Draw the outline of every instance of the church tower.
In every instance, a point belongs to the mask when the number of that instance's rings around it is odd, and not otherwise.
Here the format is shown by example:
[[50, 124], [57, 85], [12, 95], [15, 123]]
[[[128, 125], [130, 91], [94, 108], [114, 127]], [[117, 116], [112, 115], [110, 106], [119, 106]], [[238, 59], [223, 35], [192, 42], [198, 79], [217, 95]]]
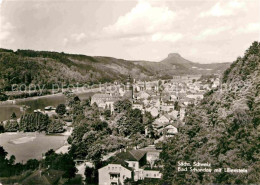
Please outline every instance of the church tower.
[[127, 79], [127, 82], [125, 88], [125, 92], [124, 97], [125, 99], [129, 99], [131, 102], [133, 98], [133, 88], [132, 81], [130, 75], [129, 75]]

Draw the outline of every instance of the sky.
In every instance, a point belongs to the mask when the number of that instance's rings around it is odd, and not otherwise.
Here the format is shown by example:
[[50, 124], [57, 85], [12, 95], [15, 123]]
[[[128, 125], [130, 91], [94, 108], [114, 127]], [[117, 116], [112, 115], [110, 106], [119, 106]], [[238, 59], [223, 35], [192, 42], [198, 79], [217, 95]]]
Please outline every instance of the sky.
[[84, 54], [92, 56], [108, 56], [131, 60], [137, 60], [160, 61], [166, 58], [169, 53], [178, 53], [183, 57], [194, 62], [204, 63], [223, 62], [232, 62], [239, 56], [243, 55], [245, 51], [253, 41], [260, 41], [260, 0], [11, 0], [0, 0], [0, 47], [16, 50], [19, 49], [28, 49], [64, 52], [69, 53]]

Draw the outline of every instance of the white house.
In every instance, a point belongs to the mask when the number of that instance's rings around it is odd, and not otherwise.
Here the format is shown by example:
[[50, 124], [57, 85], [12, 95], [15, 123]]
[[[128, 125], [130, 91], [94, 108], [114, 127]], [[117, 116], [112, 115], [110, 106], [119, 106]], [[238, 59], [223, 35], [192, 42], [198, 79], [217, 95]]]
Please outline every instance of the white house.
[[108, 165], [103, 167], [98, 170], [99, 178], [99, 185], [117, 185], [124, 184], [125, 179], [133, 177], [132, 176], [132, 171], [129, 169], [125, 167], [120, 164], [108, 164]]
[[215, 88], [219, 86], [220, 85], [220, 81], [218, 77], [217, 79], [213, 81], [212, 88]]
[[153, 168], [155, 161], [159, 160], [159, 158], [161, 150], [157, 150], [154, 145], [150, 145], [144, 148], [140, 149], [141, 150], [146, 152], [146, 160], [150, 165], [151, 168]]
[[150, 102], [150, 101], [146, 99], [144, 100], [143, 101], [144, 105], [147, 106]]
[[98, 94], [94, 94], [91, 98], [91, 105], [95, 103], [99, 106], [100, 104], [104, 103], [112, 98], [112, 96], [108, 94], [102, 93], [96, 93]]
[[171, 105], [162, 105], [161, 108], [162, 111], [169, 112], [174, 110], [174, 105], [173, 104]]
[[159, 115], [159, 111], [158, 108], [154, 107], [151, 107], [145, 110], [148, 112], [150, 112], [153, 117], [157, 117]]
[[164, 115], [163, 115], [158, 118], [153, 122], [153, 126], [158, 129], [161, 128], [170, 123], [170, 119], [168, 118]]
[[142, 111], [143, 111], [143, 104], [137, 103], [133, 103], [132, 108], [133, 109], [138, 109]]
[[143, 177], [146, 178], [154, 178], [158, 179], [162, 177], [162, 173], [161, 175], [160, 171], [156, 170], [144, 170], [143, 173]]
[[110, 109], [113, 113], [114, 107], [114, 102], [118, 100], [119, 98], [115, 96], [110, 95], [105, 93], [96, 93], [98, 94], [94, 94], [91, 98], [91, 104], [92, 106], [95, 102], [97, 105], [97, 106], [104, 109], [105, 108], [110, 108]]
[[203, 94], [201, 93], [197, 93], [193, 94], [189, 94], [188, 93], [187, 98], [196, 99], [203, 99]]
[[177, 128], [172, 125], [169, 125], [165, 127], [166, 133], [166, 137], [174, 137], [172, 136], [178, 133], [178, 132]]
[[170, 115], [174, 117], [174, 119], [177, 119], [179, 112], [175, 110], [172, 111], [167, 113]]
[[164, 115], [163, 115], [156, 119], [158, 122], [165, 123], [169, 123], [170, 122], [169, 118], [168, 118]]
[[137, 99], [148, 99], [150, 96], [150, 94], [144, 91], [142, 91], [137, 94]]

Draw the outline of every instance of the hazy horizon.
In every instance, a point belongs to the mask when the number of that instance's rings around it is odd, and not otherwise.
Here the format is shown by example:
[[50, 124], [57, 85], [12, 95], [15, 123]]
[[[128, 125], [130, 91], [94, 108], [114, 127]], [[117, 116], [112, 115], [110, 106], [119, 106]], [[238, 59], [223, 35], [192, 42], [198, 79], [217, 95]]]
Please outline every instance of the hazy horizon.
[[69, 53], [74, 54], [82, 54], [90, 56], [105, 56], [130, 60], [139, 60], [159, 62], [167, 57], [169, 53], [178, 53], [184, 58], [196, 63], [209, 63], [232, 62], [239, 56], [243, 55], [245, 50], [250, 46], [253, 41], [260, 40], [260, 2], [256, 0], [215, 0], [211, 1], [201, 0], [177, 1], [164, 0], [160, 1], [156, 0], [130, 0], [126, 1], [116, 0], [79, 0], [75, 1], [67, 0], [52, 1], [48, 0], [39, 1], [35, 0], [0, 0], [0, 47], [14, 50], [21, 49], [28, 49], [44, 51], [52, 51]]

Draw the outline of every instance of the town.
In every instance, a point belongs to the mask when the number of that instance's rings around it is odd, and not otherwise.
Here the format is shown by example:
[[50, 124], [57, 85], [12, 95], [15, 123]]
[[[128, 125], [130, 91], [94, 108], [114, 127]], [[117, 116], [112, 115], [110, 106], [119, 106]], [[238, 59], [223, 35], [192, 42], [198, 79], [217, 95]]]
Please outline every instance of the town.
[[0, 0], [0, 167], [0, 185], [155, 185], [260, 184], [260, 151], [259, 142], [260, 120], [260, 0], [204, 0], [200, 1], [162, 0], [61, 0], [57, 1], [45, 0], [21, 0], [17, 1]]
[[[220, 84], [220, 80], [218, 75], [203, 76], [199, 75], [188, 75], [184, 76], [175, 76], [171, 79], [166, 80], [146, 81], [142, 81], [133, 79], [129, 76], [126, 83], [114, 82], [114, 84], [104, 85], [100, 86], [99, 91], [94, 93], [91, 97], [82, 102], [73, 92], [65, 91], [67, 100], [65, 104], [61, 104], [56, 107], [50, 106], [45, 107], [44, 110], [38, 109], [34, 110], [33, 113], [24, 113], [21, 118], [17, 118], [13, 114], [11, 120], [2, 122], [6, 132], [14, 132], [19, 131], [28, 132], [43, 131], [49, 134], [54, 133], [61, 133], [69, 137], [62, 147], [55, 151], [57, 154], [64, 153], [68, 153], [72, 154], [79, 175], [88, 183], [99, 183], [100, 185], [113, 184], [124, 184], [146, 180], [154, 180], [159, 179], [163, 176], [160, 171], [163, 167], [160, 161], [160, 153], [164, 142], [178, 134], [178, 129], [184, 125], [185, 111], [188, 105], [196, 105], [199, 101], [203, 99], [203, 94], [212, 89], [217, 88]], [[33, 115], [46, 115], [50, 121], [47, 124], [47, 128], [40, 130], [36, 128], [30, 130], [28, 125], [35, 119]], [[92, 175], [87, 177], [87, 172]], [[26, 109], [26, 105], [22, 108]], [[39, 120], [37, 123], [41, 124]]]

